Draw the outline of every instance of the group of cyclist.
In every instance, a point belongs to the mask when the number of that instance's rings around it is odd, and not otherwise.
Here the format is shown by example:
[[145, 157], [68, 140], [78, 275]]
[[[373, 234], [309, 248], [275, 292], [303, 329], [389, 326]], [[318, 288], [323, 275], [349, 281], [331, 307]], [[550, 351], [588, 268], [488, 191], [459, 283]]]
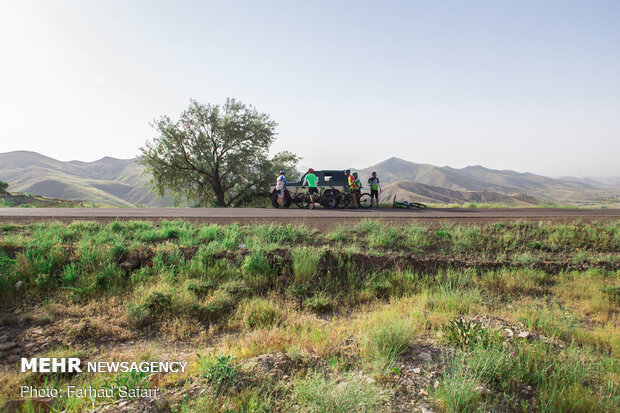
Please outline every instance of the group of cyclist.
[[[357, 172], [352, 172], [348, 169], [344, 171], [346, 180], [345, 190], [351, 194], [352, 203], [354, 208], [359, 208], [359, 200], [361, 193], [362, 184]], [[308, 194], [311, 202], [310, 209], [315, 208], [315, 197], [319, 194], [318, 185], [318, 178], [314, 173], [314, 169], [309, 167], [301, 187], [308, 186]], [[381, 190], [380, 182], [376, 172], [372, 172], [371, 176], [368, 180], [371, 198], [371, 207], [374, 203], [378, 208], [379, 204], [379, 193]], [[284, 188], [286, 184], [286, 176], [285, 171], [280, 171], [280, 175], [277, 179], [276, 186], [278, 193], [278, 203], [282, 208], [284, 201]]]

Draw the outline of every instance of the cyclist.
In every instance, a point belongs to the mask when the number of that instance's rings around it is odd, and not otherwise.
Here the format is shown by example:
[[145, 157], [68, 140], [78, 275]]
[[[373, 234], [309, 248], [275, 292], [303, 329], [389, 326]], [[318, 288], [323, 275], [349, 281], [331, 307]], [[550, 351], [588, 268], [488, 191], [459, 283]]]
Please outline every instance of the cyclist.
[[284, 201], [284, 191], [286, 183], [286, 180], [285, 171], [281, 170], [276, 182], [276, 189], [278, 192], [278, 197], [277, 201], [281, 209], [282, 207], [283, 209]]
[[318, 193], [317, 183], [318, 179], [314, 172], [313, 168], [309, 168], [307, 174], [306, 173], [302, 187], [307, 184], [308, 188], [308, 194], [311, 202], [310, 209], [313, 209], [315, 205], [315, 201], [314, 194]]
[[362, 185], [357, 172], [353, 172], [353, 183], [354, 187], [351, 189], [353, 189], [353, 193], [354, 207], [357, 208], [359, 207], [359, 200], [361, 195], [361, 191]]
[[369, 187], [370, 185], [371, 203], [371, 207], [373, 203], [373, 197], [376, 201], [376, 206], [379, 207], [379, 200], [378, 202], [379, 191], [382, 191], [380, 184], [380, 182], [376, 172], [372, 172], [372, 176], [368, 179]]

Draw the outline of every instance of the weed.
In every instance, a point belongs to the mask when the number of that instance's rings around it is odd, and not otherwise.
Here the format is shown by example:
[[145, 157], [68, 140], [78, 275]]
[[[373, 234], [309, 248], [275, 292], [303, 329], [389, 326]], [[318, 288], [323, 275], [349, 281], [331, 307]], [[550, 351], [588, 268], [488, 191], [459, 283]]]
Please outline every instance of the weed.
[[266, 328], [270, 328], [281, 323], [283, 317], [279, 308], [270, 300], [263, 298], [253, 298], [242, 305], [239, 310], [240, 316], [243, 322], [251, 329]]
[[216, 390], [216, 396], [234, 384], [234, 382], [239, 373], [235, 364], [232, 356], [228, 355], [216, 355], [212, 353], [206, 356], [198, 355], [199, 359], [199, 369], [208, 382], [215, 386]]
[[303, 411], [324, 412], [373, 412], [380, 411], [385, 398], [380, 392], [377, 386], [366, 381], [351, 373], [341, 378], [337, 377], [327, 378], [319, 373], [314, 373], [303, 379], [296, 379], [294, 389], [294, 400], [302, 407]]

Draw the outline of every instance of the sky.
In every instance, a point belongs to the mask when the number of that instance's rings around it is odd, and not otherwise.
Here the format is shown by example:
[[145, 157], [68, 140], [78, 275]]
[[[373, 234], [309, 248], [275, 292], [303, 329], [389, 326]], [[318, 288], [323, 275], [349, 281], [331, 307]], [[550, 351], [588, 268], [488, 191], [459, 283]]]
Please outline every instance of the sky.
[[278, 123], [278, 137], [271, 151], [289, 150], [303, 157], [302, 164], [319, 169], [364, 168], [394, 156], [411, 161], [458, 168], [474, 165], [554, 176], [620, 176], [620, 0], [420, 1], [132, 1], [90, 0], [62, 1], [0, 0], [0, 152], [31, 150], [62, 160], [92, 161], [107, 156], [130, 159], [140, 154], [139, 148], [158, 135], [150, 123], [165, 114], [176, 120], [192, 99], [217, 105], [232, 97], [252, 105]]

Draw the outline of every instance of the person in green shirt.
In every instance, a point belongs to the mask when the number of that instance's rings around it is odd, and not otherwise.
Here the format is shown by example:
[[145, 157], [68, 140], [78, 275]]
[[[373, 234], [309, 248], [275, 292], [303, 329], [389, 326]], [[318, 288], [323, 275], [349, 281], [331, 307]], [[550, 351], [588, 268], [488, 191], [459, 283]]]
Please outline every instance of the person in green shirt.
[[310, 209], [313, 209], [315, 206], [315, 200], [314, 195], [318, 193], [318, 189], [317, 185], [318, 179], [314, 172], [313, 168], [310, 168], [305, 176], [302, 186], [308, 185], [308, 193], [311, 202]]
[[370, 185], [371, 203], [372, 206], [373, 202], [373, 198], [376, 205], [378, 208], [379, 206], [379, 191], [381, 191], [381, 188], [379, 179], [376, 172], [372, 172], [372, 176], [368, 179], [369, 187]]

